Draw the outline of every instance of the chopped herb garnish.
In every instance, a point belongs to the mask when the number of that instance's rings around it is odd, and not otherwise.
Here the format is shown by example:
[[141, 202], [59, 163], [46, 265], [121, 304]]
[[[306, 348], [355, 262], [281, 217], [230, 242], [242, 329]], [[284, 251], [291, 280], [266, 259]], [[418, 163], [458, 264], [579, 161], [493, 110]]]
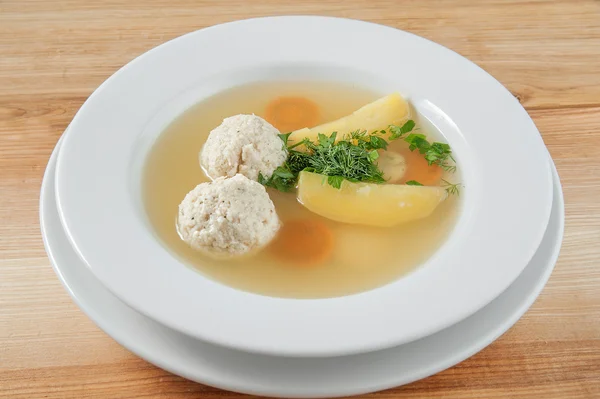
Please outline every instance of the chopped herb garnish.
[[294, 188], [296, 184], [297, 177], [297, 173], [293, 173], [285, 164], [277, 168], [276, 168], [271, 177], [267, 180], [259, 171], [258, 182], [266, 186], [275, 188], [280, 191], [287, 192]]
[[434, 164], [449, 172], [455, 172], [456, 168], [455, 164], [450, 164], [449, 161], [454, 161], [449, 144], [437, 142], [431, 143], [427, 140], [425, 135], [412, 133], [404, 139], [409, 145], [409, 149], [413, 151], [417, 150], [422, 153], [430, 166]]
[[[383, 173], [374, 162], [379, 156], [376, 149], [373, 149], [370, 139], [371, 136], [366, 134], [361, 136], [355, 131], [346, 139], [335, 142], [336, 132], [329, 137], [320, 134], [318, 138], [318, 145], [306, 139], [302, 143], [309, 156], [306, 160], [311, 171], [327, 176], [334, 176], [353, 181], [380, 183], [384, 183]], [[381, 141], [376, 143], [381, 146]]]
[[387, 150], [387, 148], [388, 144], [386, 140], [380, 137], [375, 135], [371, 135], [369, 140], [370, 146], [373, 150], [380, 149]]
[[401, 138], [407, 133], [411, 131], [412, 131], [415, 126], [415, 122], [413, 120], [409, 120], [400, 127], [401, 126], [392, 125], [391, 124], [389, 128], [390, 132], [390, 138], [391, 140], [395, 140]]
[[[388, 140], [404, 139], [408, 144], [411, 151], [417, 150], [423, 154], [429, 165], [435, 164], [450, 172], [455, 172], [456, 166], [448, 162], [453, 160], [449, 144], [436, 142], [430, 143], [423, 134], [411, 133], [415, 127], [415, 121], [409, 120], [401, 126], [392, 125], [386, 130], [375, 131], [369, 134], [366, 130], [358, 130], [350, 133], [337, 141], [337, 131], [329, 135], [319, 134], [315, 143], [307, 138], [292, 145], [288, 145], [290, 133], [279, 135], [288, 153], [288, 157], [284, 165], [278, 167], [268, 179], [260, 173], [258, 180], [261, 184], [285, 192], [290, 191], [296, 186], [299, 173], [303, 171], [308, 171], [326, 176], [327, 183], [333, 187], [340, 188], [344, 179], [353, 182], [385, 183], [383, 173], [376, 164], [380, 150], [386, 151], [389, 144], [382, 136], [389, 132]], [[443, 181], [447, 183], [446, 190], [452, 194], [458, 194], [458, 185], [453, 185]], [[413, 180], [406, 182], [407, 185], [422, 186], [419, 182]]]

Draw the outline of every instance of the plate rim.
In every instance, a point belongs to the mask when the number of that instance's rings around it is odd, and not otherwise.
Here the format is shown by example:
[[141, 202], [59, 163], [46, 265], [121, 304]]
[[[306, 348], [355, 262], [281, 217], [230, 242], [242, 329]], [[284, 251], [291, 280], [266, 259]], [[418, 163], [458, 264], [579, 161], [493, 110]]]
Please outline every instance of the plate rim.
[[[122, 336], [111, 324], [110, 319], [105, 319], [94, 309], [92, 304], [84, 299], [72, 288], [75, 283], [69, 282], [54, 256], [54, 252], [48, 238], [50, 231], [45, 221], [46, 193], [48, 186], [53, 184], [53, 179], [49, 176], [56, 162], [56, 156], [61, 144], [61, 137], [52, 153], [42, 181], [40, 197], [40, 226], [44, 245], [52, 267], [63, 286], [73, 301], [88, 318], [99, 328], [121, 345], [150, 363], [171, 372], [196, 382], [236, 392], [274, 397], [295, 397], [299, 398], [334, 397], [363, 394], [391, 388], [410, 383], [437, 373], [455, 365], [472, 356], [493, 342], [514, 325], [535, 301], [545, 286], [558, 260], [564, 235], [565, 217], [564, 197], [560, 180], [556, 167], [552, 162], [555, 191], [559, 193], [557, 204], [561, 204], [558, 216], [558, 225], [556, 242], [543, 272], [532, 291], [517, 307], [506, 320], [499, 323], [497, 327], [477, 344], [472, 344], [468, 350], [455, 356], [444, 363], [422, 370], [411, 378], [404, 380], [400, 377], [394, 382], [383, 385], [365, 387], [363, 390], [317, 390], [308, 394], [304, 392], [299, 393], [276, 391], [267, 386], [267, 389], [247, 388], [231, 382], [227, 382], [226, 374], [220, 381], [214, 380], [207, 380], [166, 361], [164, 356], [150, 354], [152, 349], [146, 350], [135, 340]], [[444, 330], [422, 340], [429, 340], [436, 339], [436, 335], [443, 334]], [[366, 355], [362, 354], [339, 357], [350, 359]], [[471, 316], [475, 317], [486, 310], [487, 306]], [[115, 298], [121, 307], [128, 308], [123, 302]], [[109, 291], [98, 282], [106, 294], [112, 295]], [[162, 326], [176, 335], [181, 333]], [[450, 328], [458, 328], [465, 320]], [[414, 341], [402, 346], [416, 345]], [[74, 249], [67, 242], [70, 252]], [[385, 351], [393, 351], [398, 348], [390, 348]], [[210, 342], [203, 345], [211, 346]], [[57, 227], [62, 230], [60, 223]], [[134, 309], [129, 309], [137, 314]]]

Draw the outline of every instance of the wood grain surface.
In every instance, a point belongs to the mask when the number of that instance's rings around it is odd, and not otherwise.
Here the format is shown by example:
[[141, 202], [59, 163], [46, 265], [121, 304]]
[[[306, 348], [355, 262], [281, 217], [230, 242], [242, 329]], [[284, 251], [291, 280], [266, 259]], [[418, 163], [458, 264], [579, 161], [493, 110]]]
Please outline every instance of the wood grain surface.
[[370, 396], [402, 398], [600, 398], [600, 2], [592, 0], [550, 1], [469, 1], [389, 1], [377, 0], [231, 1], [179, 0], [46, 1], [0, 0], [0, 398], [230, 398], [242, 396], [193, 383], [154, 367], [130, 353], [102, 332], [75, 306], [52, 271], [42, 245], [38, 221], [38, 199], [42, 175], [51, 150], [81, 104], [100, 83], [127, 62], [160, 43], [196, 29], [236, 19], [267, 15], [314, 14], [357, 18], [397, 27], [441, 43], [474, 61], [502, 82], [524, 105], [539, 128], [556, 163], [565, 191], [567, 222], [562, 254], [546, 288], [528, 313], [495, 343], [463, 363], [429, 378]]

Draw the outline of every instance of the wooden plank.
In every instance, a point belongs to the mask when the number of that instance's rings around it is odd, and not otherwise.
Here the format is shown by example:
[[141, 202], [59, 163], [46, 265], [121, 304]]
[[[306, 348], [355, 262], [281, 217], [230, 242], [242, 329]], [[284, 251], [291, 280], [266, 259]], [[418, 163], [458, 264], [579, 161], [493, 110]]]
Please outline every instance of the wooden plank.
[[240, 396], [190, 382], [158, 369], [125, 350], [96, 327], [72, 302], [49, 266], [42, 244], [38, 224], [38, 199], [42, 175], [52, 148], [86, 97], [117, 68], [153, 46], [191, 30], [221, 22], [252, 16], [305, 13], [359, 18], [395, 26], [435, 40], [472, 59], [495, 76], [520, 98], [539, 128], [559, 170], [566, 198], [567, 225], [562, 253], [552, 278], [534, 306], [511, 330], [484, 351], [457, 366], [425, 380], [376, 395], [383, 397], [412, 398], [430, 397], [469, 398], [541, 397], [545, 399], [598, 397], [600, 376], [600, 255], [600, 27], [600, 3], [596, 1], [435, 1], [349, 1], [261, 2], [167, 1], [130, 2], [120, 1], [90, 2], [76, 1], [0, 1], [0, 221], [0, 398], [151, 398], [234, 397]]
[[466, 0], [437, 2], [412, 0], [399, 3], [391, 1], [331, 1], [309, 0], [298, 4], [273, 0], [251, 3], [237, 0], [225, 2], [180, 1], [177, 5], [170, 2], [86, 2], [82, 1], [2, 2], [0, 16], [0, 91], [7, 95], [20, 94], [54, 94], [58, 88], [62, 94], [87, 95], [118, 68], [142, 53], [163, 42], [191, 31], [215, 24], [249, 17], [290, 14], [319, 14], [361, 19], [393, 26], [425, 37], [448, 47], [476, 62], [507, 86], [528, 107], [546, 108], [555, 106], [600, 105], [600, 64], [597, 60], [597, 50], [600, 46], [600, 3], [592, 0], [563, 2], [547, 1], [501, 1], [471, 2]]

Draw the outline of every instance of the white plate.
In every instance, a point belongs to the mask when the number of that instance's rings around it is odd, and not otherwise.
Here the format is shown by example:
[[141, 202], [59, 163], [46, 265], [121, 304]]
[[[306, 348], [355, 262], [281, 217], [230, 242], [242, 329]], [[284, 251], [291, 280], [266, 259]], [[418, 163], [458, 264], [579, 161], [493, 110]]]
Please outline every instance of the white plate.
[[[549, 219], [552, 199], [552, 177], [545, 146], [533, 122], [511, 93], [483, 70], [450, 50], [406, 32], [365, 22], [321, 17], [278, 17], [240, 21], [194, 32], [152, 49], [114, 74], [87, 100], [72, 122], [57, 163], [56, 183], [59, 214], [71, 243], [92, 272], [113, 293], [136, 310], [172, 328], [206, 341], [247, 351], [290, 356], [327, 356], [365, 352], [401, 344], [439, 331], [476, 312], [505, 290], [525, 268], [539, 246]], [[343, 80], [384, 92], [399, 91], [440, 128], [458, 157], [464, 184], [463, 211], [451, 236], [427, 263], [408, 276], [378, 289], [355, 295], [329, 299], [301, 300], [266, 297], [236, 290], [211, 280], [182, 264], [159, 242], [148, 223], [141, 198], [141, 170], [148, 150], [163, 128], [190, 105], [218, 91], [247, 81], [289, 79]]]
[[548, 280], [558, 256], [564, 228], [564, 203], [558, 174], [554, 170], [554, 204], [548, 229], [537, 253], [519, 278], [501, 295], [480, 311], [463, 321], [432, 336], [391, 349], [359, 355], [318, 359], [282, 358], [251, 354], [216, 346], [196, 340], [159, 324], [129, 308], [103, 287], [89, 271], [73, 251], [63, 231], [56, 209], [53, 178], [57, 149], [48, 165], [42, 188], [40, 206], [41, 225], [46, 249], [56, 272], [63, 284], [80, 308], [101, 328], [121, 344], [148, 361], [164, 369], [192, 380], [225, 389], [252, 394], [287, 397], [308, 397], [343, 396], [376, 391], [408, 383], [426, 377], [456, 364], [487, 346], [515, 323], [534, 301]]

